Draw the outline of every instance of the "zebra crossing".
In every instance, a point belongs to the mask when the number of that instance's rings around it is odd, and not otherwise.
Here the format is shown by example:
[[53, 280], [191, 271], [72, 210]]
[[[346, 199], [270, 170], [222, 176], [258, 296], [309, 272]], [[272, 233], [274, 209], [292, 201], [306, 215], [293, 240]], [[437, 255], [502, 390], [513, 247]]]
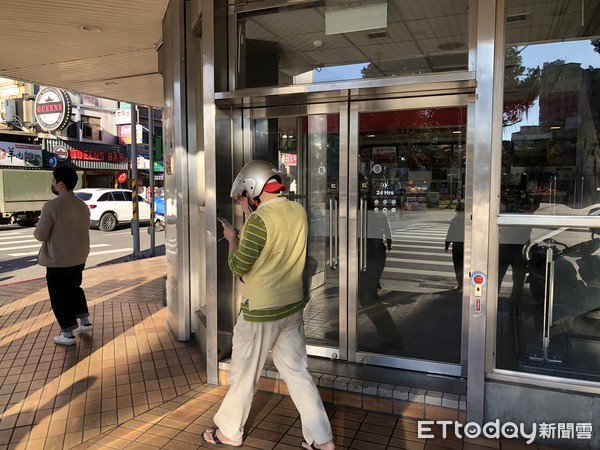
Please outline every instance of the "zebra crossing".
[[[32, 236], [33, 228], [25, 228], [20, 230], [3, 231], [0, 237], [0, 259], [4, 259], [10, 257], [14, 258], [37, 257], [42, 243], [38, 241]], [[124, 254], [131, 253], [131, 247], [105, 249], [113, 246], [108, 243], [97, 243], [89, 245], [91, 250], [89, 257], [98, 256], [109, 254]]]
[[415, 281], [421, 280], [442, 279], [451, 284], [455, 283], [454, 267], [451, 252], [445, 253], [444, 246], [448, 228], [448, 223], [422, 223], [415, 227], [405, 225], [393, 228], [392, 233], [393, 244], [392, 249], [387, 255], [383, 278], [404, 278], [408, 276]]
[[[382, 277], [382, 284], [389, 288], [406, 289], [410, 290], [407, 286], [423, 288], [427, 287], [446, 288], [456, 287], [457, 283], [452, 255], [451, 246], [448, 252], [444, 251], [449, 222], [431, 222], [407, 225], [401, 224], [392, 227], [392, 237], [393, 241], [392, 250], [387, 253], [386, 262]], [[512, 271], [512, 266], [507, 271], [502, 283], [502, 288], [510, 290], [513, 286]]]

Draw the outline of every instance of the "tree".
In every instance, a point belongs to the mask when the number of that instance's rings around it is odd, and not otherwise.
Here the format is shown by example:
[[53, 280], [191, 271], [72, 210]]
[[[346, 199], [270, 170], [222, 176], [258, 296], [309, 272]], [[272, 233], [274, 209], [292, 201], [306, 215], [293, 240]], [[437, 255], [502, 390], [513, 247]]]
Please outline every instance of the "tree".
[[507, 46], [505, 58], [504, 91], [503, 122], [504, 127], [516, 124], [521, 121], [523, 117], [532, 106], [539, 95], [541, 87], [539, 67], [533, 68], [527, 68], [522, 65], [522, 61], [521, 50], [514, 46]]

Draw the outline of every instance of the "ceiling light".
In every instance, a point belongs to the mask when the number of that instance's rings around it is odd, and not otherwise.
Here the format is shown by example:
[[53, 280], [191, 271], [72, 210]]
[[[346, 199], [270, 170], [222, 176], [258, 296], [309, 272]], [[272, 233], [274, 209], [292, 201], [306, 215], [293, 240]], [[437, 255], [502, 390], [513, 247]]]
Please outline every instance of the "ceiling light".
[[559, 126], [551, 126], [550, 129], [553, 130], [557, 130], [562, 128]]
[[460, 134], [463, 132], [459, 130], [456, 130], [451, 132], [454, 134]]
[[373, 138], [376, 136], [374, 134], [370, 134], [370, 135], [365, 136], [369, 138]]
[[100, 33], [102, 32], [102, 28], [98, 26], [92, 25], [83, 25], [82, 27], [81, 25], [81, 30], [85, 32], [92, 33]]
[[387, 28], [387, 1], [383, 3], [368, 5], [354, 4], [350, 3], [350, 6], [340, 5], [325, 8], [325, 34], [330, 35], [383, 28]]
[[387, 33], [388, 32], [374, 32], [376, 33], [371, 33], [367, 34], [367, 36], [370, 40], [387, 38], [389, 37]]
[[529, 13], [523, 13], [519, 14], [509, 15], [505, 18], [507, 23], [512, 23], [523, 22], [527, 21], [529, 16]]

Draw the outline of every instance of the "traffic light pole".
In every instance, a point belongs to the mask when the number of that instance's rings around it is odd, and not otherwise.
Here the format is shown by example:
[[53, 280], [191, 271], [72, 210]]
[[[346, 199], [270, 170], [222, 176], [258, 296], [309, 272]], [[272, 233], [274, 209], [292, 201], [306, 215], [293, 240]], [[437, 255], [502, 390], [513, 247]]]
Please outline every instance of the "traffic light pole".
[[133, 252], [132, 257], [134, 260], [139, 259], [140, 255], [139, 215], [138, 202], [138, 172], [137, 161], [138, 157], [137, 150], [137, 139], [136, 132], [137, 122], [136, 105], [132, 103], [131, 106], [131, 153], [132, 175], [131, 179], [132, 201], [132, 209], [133, 217], [131, 223], [131, 230], [133, 237]]
[[154, 173], [154, 128], [153, 107], [148, 107], [148, 115], [149, 147], [149, 170], [150, 204], [151, 209], [150, 214], [150, 257], [155, 257], [155, 195], [154, 190], [155, 186]]

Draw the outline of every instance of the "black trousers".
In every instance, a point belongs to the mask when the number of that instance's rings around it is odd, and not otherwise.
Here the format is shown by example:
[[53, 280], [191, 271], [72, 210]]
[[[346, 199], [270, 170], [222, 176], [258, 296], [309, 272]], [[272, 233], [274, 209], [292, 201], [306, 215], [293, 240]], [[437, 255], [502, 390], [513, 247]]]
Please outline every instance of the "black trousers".
[[49, 295], [52, 309], [62, 331], [70, 331], [78, 327], [77, 318], [85, 317], [89, 316], [89, 313], [85, 293], [81, 287], [82, 279], [82, 274], [85, 264], [71, 267], [47, 267], [46, 276]]

